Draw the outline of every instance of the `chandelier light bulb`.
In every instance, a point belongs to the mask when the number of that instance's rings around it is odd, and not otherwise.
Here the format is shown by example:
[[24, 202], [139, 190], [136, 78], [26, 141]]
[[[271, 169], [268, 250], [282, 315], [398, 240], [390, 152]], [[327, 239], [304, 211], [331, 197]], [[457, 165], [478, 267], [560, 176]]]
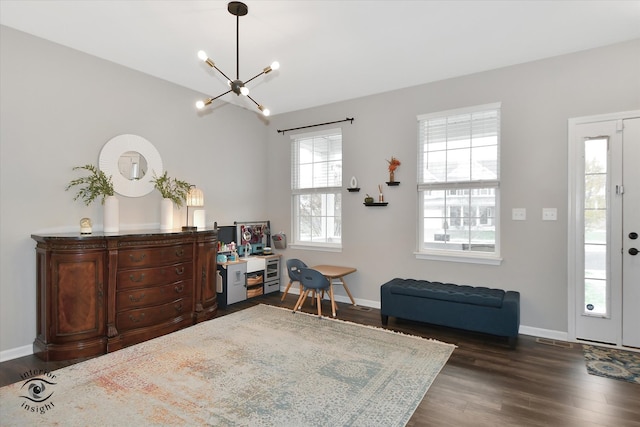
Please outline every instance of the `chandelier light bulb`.
[[196, 102], [196, 105], [195, 103], [197, 109], [199, 109], [199, 110], [204, 108], [204, 105], [205, 107], [204, 101], [200, 100]]
[[274, 61], [271, 65], [271, 69], [274, 70], [278, 70], [280, 67], [280, 65], [278, 61]]
[[205, 51], [201, 50], [197, 53], [198, 58], [203, 61], [207, 61], [208, 57], [208, 56]]
[[270, 110], [261, 105], [259, 105], [258, 108], [262, 113], [265, 116], [269, 116], [270, 114]]
[[250, 91], [248, 90], [250, 89], [245, 86], [242, 86], [240, 89], [240, 93], [245, 96], [249, 95]]

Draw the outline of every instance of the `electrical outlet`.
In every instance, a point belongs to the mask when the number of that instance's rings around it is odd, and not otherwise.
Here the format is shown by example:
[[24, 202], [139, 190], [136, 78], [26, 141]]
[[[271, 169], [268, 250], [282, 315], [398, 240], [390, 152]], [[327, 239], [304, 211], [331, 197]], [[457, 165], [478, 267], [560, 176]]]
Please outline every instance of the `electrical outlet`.
[[557, 208], [543, 208], [542, 211], [542, 220], [549, 221], [553, 221], [557, 220]]
[[512, 211], [512, 220], [526, 220], [526, 208], [513, 208]]

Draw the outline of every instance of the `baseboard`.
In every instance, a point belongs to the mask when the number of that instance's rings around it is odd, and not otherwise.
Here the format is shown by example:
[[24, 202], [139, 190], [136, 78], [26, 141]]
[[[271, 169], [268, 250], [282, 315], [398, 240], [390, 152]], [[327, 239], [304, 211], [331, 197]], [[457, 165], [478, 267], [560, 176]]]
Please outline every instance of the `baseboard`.
[[[357, 305], [373, 308], [380, 309], [382, 304], [378, 301], [375, 301], [362, 299], [354, 298]], [[348, 304], [352, 303], [348, 296], [344, 295], [345, 296], [334, 294], [334, 298], [336, 302], [348, 303]], [[290, 287], [288, 294], [292, 294], [299, 295], [299, 288]], [[285, 287], [281, 287], [280, 291], [284, 293]], [[329, 295], [325, 295], [325, 300], [329, 299]]]
[[568, 333], [566, 332], [544, 329], [520, 325], [519, 334], [528, 335], [536, 337], [545, 338], [561, 341], [568, 341]]
[[33, 345], [27, 345], [25, 346], [19, 347], [8, 350], [0, 351], [0, 363], [3, 362], [21, 357], [26, 356], [33, 354]]

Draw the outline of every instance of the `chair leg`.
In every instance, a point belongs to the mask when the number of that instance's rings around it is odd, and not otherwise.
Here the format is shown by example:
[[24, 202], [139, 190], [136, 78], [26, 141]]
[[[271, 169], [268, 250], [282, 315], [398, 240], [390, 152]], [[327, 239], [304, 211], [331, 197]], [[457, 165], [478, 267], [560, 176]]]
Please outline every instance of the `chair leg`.
[[300, 294], [295, 306], [294, 307], [294, 312], [300, 309], [301, 309], [303, 302], [304, 304], [304, 299], [305, 299], [309, 291], [310, 290], [305, 290], [304, 292], [300, 292]]
[[284, 301], [285, 298], [293, 282], [293, 281], [290, 280], [281, 298], [281, 301]]
[[321, 317], [321, 300], [320, 293], [318, 292], [316, 292], [317, 306], [318, 312], [318, 316]]

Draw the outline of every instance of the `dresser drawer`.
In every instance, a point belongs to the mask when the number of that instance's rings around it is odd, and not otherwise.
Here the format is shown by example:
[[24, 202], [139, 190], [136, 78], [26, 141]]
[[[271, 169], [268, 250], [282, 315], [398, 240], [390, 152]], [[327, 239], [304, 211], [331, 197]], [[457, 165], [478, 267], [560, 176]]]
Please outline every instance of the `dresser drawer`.
[[118, 269], [137, 267], [155, 266], [180, 262], [191, 260], [193, 257], [193, 249], [192, 245], [186, 244], [178, 245], [163, 247], [159, 247], [144, 249], [134, 249], [120, 250], [118, 254]]
[[190, 297], [193, 286], [191, 280], [187, 280], [160, 286], [126, 290], [117, 292], [117, 299], [116, 303], [117, 311], [120, 312], [132, 309], [146, 306], [162, 304], [176, 300], [178, 298]]
[[142, 268], [120, 271], [117, 273], [116, 284], [116, 289], [119, 290], [152, 286], [162, 285], [193, 278], [193, 265], [190, 261], [186, 263], [182, 263], [160, 267], [148, 268]]
[[183, 315], [191, 313], [192, 297], [184, 297], [162, 305], [130, 310], [118, 313], [116, 314], [116, 327], [120, 333], [128, 330], [157, 325]]

